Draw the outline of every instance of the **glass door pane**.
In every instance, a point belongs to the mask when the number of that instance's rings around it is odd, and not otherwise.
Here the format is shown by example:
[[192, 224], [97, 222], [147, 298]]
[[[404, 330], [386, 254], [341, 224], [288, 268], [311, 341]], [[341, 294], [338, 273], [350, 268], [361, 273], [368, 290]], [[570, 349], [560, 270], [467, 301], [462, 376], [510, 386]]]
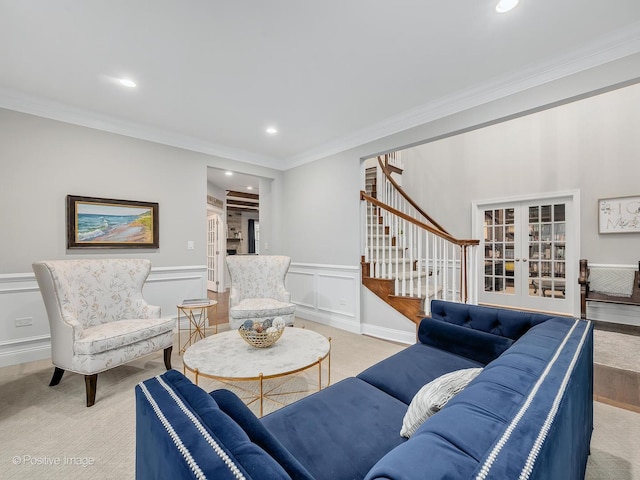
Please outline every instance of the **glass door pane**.
[[497, 293], [514, 294], [515, 290], [515, 270], [514, 257], [515, 239], [514, 208], [509, 208], [484, 210], [484, 291]]
[[529, 233], [528, 249], [529, 253], [529, 265], [528, 294], [532, 297], [545, 297], [557, 299], [566, 299], [565, 256], [566, 240], [566, 225], [565, 204], [543, 205], [529, 205], [528, 229]]

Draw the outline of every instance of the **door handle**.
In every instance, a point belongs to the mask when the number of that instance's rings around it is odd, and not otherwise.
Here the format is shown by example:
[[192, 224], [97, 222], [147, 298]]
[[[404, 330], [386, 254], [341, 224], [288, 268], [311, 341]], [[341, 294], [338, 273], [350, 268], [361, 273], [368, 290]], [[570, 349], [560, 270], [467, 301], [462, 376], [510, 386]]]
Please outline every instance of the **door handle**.
[[527, 258], [523, 258], [523, 262], [527, 262]]

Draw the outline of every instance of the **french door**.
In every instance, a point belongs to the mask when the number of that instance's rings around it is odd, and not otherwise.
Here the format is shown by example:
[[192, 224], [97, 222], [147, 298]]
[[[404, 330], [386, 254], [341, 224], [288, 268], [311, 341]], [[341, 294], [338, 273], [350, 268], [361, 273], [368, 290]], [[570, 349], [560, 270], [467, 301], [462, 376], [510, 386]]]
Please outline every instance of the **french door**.
[[220, 253], [222, 244], [220, 236], [222, 231], [224, 231], [220, 214], [209, 212], [207, 220], [207, 284], [207, 289], [216, 292], [223, 290], [224, 284], [223, 272], [221, 266], [224, 265]]
[[572, 196], [481, 205], [477, 207], [476, 227], [482, 230], [475, 233], [481, 238], [480, 254], [481, 258], [479, 273], [479, 302], [484, 303], [568, 314], [574, 314], [577, 285], [575, 272], [578, 255], [577, 237], [575, 233], [577, 220]]

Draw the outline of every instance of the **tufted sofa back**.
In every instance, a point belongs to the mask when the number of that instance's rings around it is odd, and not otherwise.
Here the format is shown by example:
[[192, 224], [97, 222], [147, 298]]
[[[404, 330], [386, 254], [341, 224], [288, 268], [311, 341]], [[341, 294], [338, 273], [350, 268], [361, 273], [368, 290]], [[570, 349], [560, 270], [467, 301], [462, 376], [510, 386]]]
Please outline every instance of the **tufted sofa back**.
[[525, 312], [498, 308], [480, 307], [473, 305], [435, 300], [431, 301], [431, 318], [485, 332], [516, 340], [534, 326], [554, 317], [553, 315]]

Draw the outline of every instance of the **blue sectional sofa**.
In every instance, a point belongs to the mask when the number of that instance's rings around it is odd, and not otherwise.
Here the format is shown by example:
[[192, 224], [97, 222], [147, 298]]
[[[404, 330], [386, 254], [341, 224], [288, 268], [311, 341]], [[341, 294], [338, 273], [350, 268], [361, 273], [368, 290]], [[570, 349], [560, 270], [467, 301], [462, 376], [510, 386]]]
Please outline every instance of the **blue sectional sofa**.
[[[175, 370], [143, 382], [136, 387], [136, 479], [170, 478], [335, 480], [372, 479], [500, 479], [572, 480], [584, 478], [593, 424], [592, 382], [593, 368], [593, 330], [589, 321], [433, 300], [431, 317], [423, 320], [418, 327], [418, 343], [358, 374], [259, 419], [231, 392], [223, 389], [207, 393]], [[482, 368], [481, 373], [439, 411], [425, 421], [409, 439], [400, 435], [403, 418], [415, 394], [425, 385], [443, 374], [468, 368]]]

